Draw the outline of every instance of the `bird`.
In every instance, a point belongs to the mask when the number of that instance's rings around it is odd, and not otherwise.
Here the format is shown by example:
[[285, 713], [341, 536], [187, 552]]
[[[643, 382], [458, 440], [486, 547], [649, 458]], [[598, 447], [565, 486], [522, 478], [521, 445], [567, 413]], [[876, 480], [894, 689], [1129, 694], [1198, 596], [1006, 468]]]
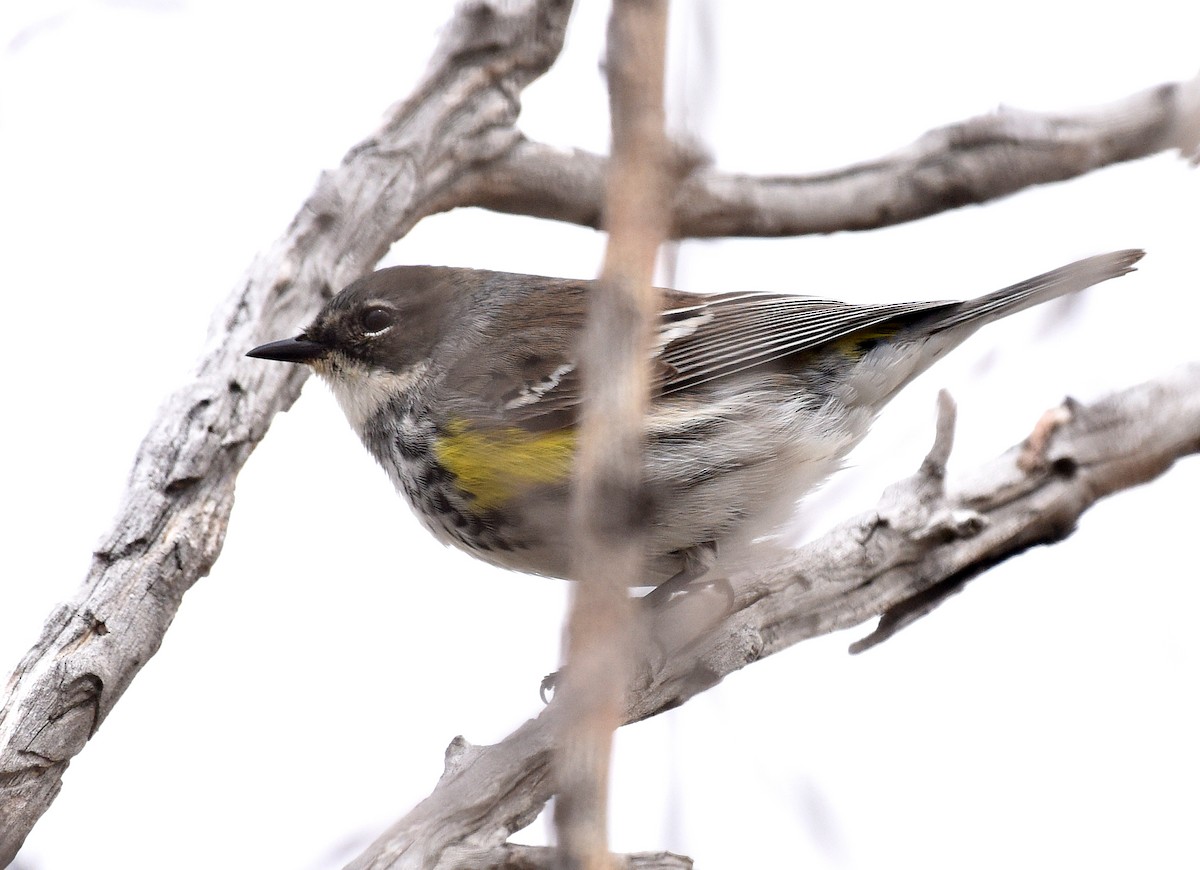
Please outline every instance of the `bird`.
[[[660, 601], [703, 580], [727, 579], [754, 563], [756, 542], [777, 532], [792, 517], [801, 498], [835, 472], [884, 407], [904, 386], [985, 324], [1131, 271], [1144, 252], [1132, 249], [1093, 256], [970, 300], [855, 304], [808, 296], [744, 291], [705, 295], [663, 288], [649, 352], [651, 395], [643, 425], [644, 570], [630, 585], [651, 587]], [[594, 281], [452, 267], [403, 265], [374, 271], [333, 296], [299, 335], [254, 347], [248, 357], [307, 365], [328, 385], [354, 431], [438, 540], [504, 569], [567, 578], [573, 553], [568, 509], [581, 406], [580, 344]]]

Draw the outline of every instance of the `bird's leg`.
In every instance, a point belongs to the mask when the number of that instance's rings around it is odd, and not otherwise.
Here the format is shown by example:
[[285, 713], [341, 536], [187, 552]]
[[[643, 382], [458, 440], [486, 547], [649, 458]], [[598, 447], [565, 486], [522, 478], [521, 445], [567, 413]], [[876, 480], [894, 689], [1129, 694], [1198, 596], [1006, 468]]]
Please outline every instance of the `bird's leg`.
[[[664, 606], [675, 596], [695, 588], [694, 584], [708, 573], [716, 562], [717, 547], [715, 542], [706, 542], [680, 552], [683, 563], [681, 570], [639, 600], [643, 604], [642, 615], [656, 624], [655, 634], [662, 629], [657, 618], [666, 614]], [[557, 686], [562, 670], [547, 675], [541, 682], [540, 695], [543, 703], [547, 703]], [[660, 658], [679, 645], [678, 638], [673, 641], [665, 637], [658, 637], [652, 634], [650, 639]], [[715, 578], [710, 585], [720, 585], [727, 600], [727, 605], [722, 612], [726, 611], [732, 606], [733, 596], [732, 588], [724, 578]], [[687, 636], [692, 637], [696, 632], [689, 632]], [[673, 613], [677, 609], [673, 607], [669, 611]]]
[[671, 659], [705, 636], [732, 611], [735, 603], [734, 589], [728, 578], [712, 572], [717, 556], [716, 543], [706, 543], [682, 552], [684, 562], [682, 570], [642, 598], [641, 623], [646, 635], [640, 676], [648, 680]]
[[717, 561], [717, 546], [715, 542], [704, 542], [681, 552], [683, 563], [681, 570], [648, 593], [642, 599], [646, 606], [656, 608], [669, 602], [674, 595], [686, 591], [693, 583], [706, 575]]

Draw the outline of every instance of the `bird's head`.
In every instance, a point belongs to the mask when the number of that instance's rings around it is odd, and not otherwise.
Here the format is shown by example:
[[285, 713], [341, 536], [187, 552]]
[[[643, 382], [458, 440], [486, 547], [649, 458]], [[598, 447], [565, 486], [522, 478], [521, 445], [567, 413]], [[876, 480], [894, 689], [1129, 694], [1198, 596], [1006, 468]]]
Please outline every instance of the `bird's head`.
[[380, 270], [355, 282], [330, 299], [314, 319], [298, 336], [261, 345], [247, 352], [250, 357], [308, 365], [329, 384], [354, 428], [360, 429], [386, 402], [410, 389], [427, 370], [437, 344], [449, 334], [466, 296], [464, 284], [470, 276], [467, 270], [421, 266], [403, 266]]

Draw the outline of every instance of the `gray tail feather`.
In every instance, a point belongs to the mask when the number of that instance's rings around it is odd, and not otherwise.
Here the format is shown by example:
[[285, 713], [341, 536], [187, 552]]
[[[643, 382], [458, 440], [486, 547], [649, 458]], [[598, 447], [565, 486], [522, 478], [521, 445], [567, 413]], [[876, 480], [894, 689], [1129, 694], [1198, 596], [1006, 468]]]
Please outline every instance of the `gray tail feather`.
[[974, 299], [950, 307], [938, 318], [931, 331], [936, 332], [966, 324], [979, 326], [1047, 301], [1133, 271], [1134, 264], [1144, 256], [1144, 250], [1128, 249], [1087, 258]]

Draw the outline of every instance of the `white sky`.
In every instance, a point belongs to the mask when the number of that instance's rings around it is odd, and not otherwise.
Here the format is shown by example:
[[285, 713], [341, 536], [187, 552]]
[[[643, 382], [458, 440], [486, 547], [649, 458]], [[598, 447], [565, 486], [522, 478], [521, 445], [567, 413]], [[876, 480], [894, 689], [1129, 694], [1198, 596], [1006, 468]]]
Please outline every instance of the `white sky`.
[[[860, 658], [844, 648], [868, 629], [808, 643], [754, 666], [675, 712], [620, 733], [613, 808], [615, 848], [687, 852], [706, 867], [921, 868], [1194, 866], [1200, 766], [1194, 615], [1200, 608], [1193, 548], [1197, 462], [1183, 462], [1167, 479], [1093, 510], [1071, 541], [1006, 563], [911, 630]], [[55, 603], [72, 595], [118, 502], [134, 451], [160, 401], [184, 378], [201, 347], [209, 314], [259, 251], [280, 234], [324, 167], [333, 166], [417, 80], [452, 4], [243, 0], [6, 0], [0, 22], [0, 274], [6, 293], [1, 539], [7, 566], [0, 578], [0, 670], [17, 662]], [[537, 680], [555, 666], [565, 583], [500, 573], [431, 541], [358, 445], [326, 391], [314, 381], [247, 464], [222, 560], [189, 594], [164, 644], [66, 775], [62, 795], [29, 838], [20, 867], [336, 867], [433, 788], [450, 738], [492, 743], [538, 710]], [[936, 388], [947, 385], [960, 401], [959, 465], [994, 454], [1022, 437], [1041, 412], [1068, 392], [1085, 399], [1159, 373], [1195, 355], [1198, 175], [1169, 154], [899, 228], [823, 238], [685, 244], [676, 283], [693, 290], [775, 289], [874, 301], [976, 294], [1101, 250], [1142, 245], [1150, 251], [1138, 274], [1091, 291], [1056, 321], [1036, 312], [988, 329], [898, 398], [845, 471], [802, 511], [810, 530], [870, 506], [883, 484], [914, 469], [928, 447]], [[1033, 1], [967, 9], [960, 4], [785, 4], [758, 1], [714, 5], [713, 48], [676, 38], [673, 61], [692, 77], [678, 125], [703, 138], [721, 167], [760, 173], [804, 172], [871, 158], [907, 144], [927, 129], [1004, 105], [1069, 110], [1196, 74], [1200, 6], [1156, 0], [1126, 7]], [[445, 263], [556, 274], [594, 275], [603, 239], [592, 231], [479, 212], [431, 218], [393, 248], [388, 263]], [[606, 5], [583, 0], [558, 67], [528, 90], [522, 126], [533, 138], [603, 150], [608, 136], [604, 94], [597, 70]]]

